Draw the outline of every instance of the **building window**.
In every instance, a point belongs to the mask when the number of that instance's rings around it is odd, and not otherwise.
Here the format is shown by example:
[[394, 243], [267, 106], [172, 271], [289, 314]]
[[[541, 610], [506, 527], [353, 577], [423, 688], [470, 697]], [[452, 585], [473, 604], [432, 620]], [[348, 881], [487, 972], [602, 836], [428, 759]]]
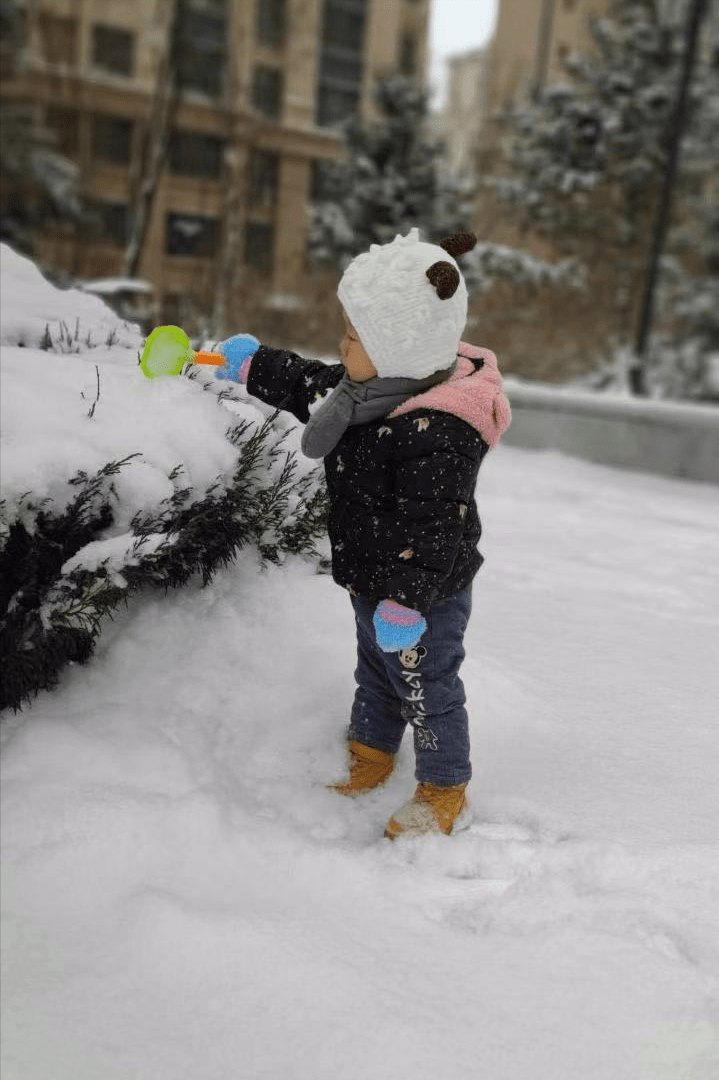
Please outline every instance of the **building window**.
[[224, 89], [227, 43], [227, 21], [223, 4], [214, 3], [210, 12], [191, 0], [186, 0], [180, 7], [180, 20], [178, 25], [176, 58], [178, 83], [181, 88], [193, 90], [212, 97], [220, 96]]
[[129, 237], [129, 212], [127, 204], [101, 201], [95, 201], [88, 206], [88, 228], [86, 234], [87, 239], [123, 246], [127, 244]]
[[74, 110], [58, 106], [47, 106], [45, 113], [45, 124], [50, 133], [52, 144], [52, 148], [61, 154], [69, 158], [76, 158], [79, 152], [79, 114]]
[[335, 163], [326, 159], [313, 159], [311, 167], [310, 199], [312, 203], [320, 203], [330, 199], [334, 192], [332, 181], [332, 175]]
[[170, 255], [208, 257], [214, 255], [217, 249], [218, 233], [218, 224], [217, 219], [205, 216], [180, 213], [169, 213], [166, 218], [166, 253]]
[[188, 131], [171, 130], [168, 148], [168, 164], [171, 172], [180, 175], [202, 178], [220, 178], [222, 171], [225, 145], [224, 141], [216, 137]]
[[414, 76], [417, 72], [417, 39], [415, 34], [409, 31], [402, 32], [400, 40], [399, 61], [399, 69], [401, 73], [407, 76]]
[[245, 243], [245, 262], [247, 266], [255, 270], [260, 276], [267, 277], [272, 275], [274, 264], [274, 226], [270, 223], [265, 222], [249, 221], [246, 226]]
[[323, 45], [345, 49], [355, 52], [359, 43], [363, 40], [366, 15], [366, 3], [362, 0], [350, 0], [346, 3], [341, 0], [327, 0], [325, 10], [325, 17], [323, 27]]
[[271, 48], [281, 48], [284, 44], [286, 29], [286, 0], [257, 0], [257, 27], [258, 39], [260, 43]]
[[345, 89], [324, 84], [320, 84], [318, 102], [318, 124], [322, 126], [331, 127], [341, 123], [358, 111], [359, 103], [359, 88]]
[[161, 318], [163, 323], [179, 326], [183, 326], [184, 322], [184, 314], [186, 306], [185, 297], [181, 294], [171, 293], [167, 293], [162, 296], [161, 305]]
[[226, 17], [228, 4], [226, 0], [178, 0], [182, 11], [192, 11], [212, 16], [224, 20]]
[[252, 101], [255, 108], [268, 118], [277, 119], [281, 116], [282, 109], [283, 81], [281, 72], [277, 69], [264, 66], [255, 67]]
[[325, 0], [320, 56], [316, 119], [319, 126], [334, 126], [358, 111], [364, 66], [363, 61], [364, 40], [367, 17], [367, 0]]
[[183, 55], [178, 64], [178, 83], [182, 89], [195, 91], [206, 96], [215, 98], [223, 95], [225, 69], [224, 58], [218, 58], [217, 64], [207, 64], [205, 60], [201, 55], [190, 52]]
[[226, 42], [226, 20], [224, 16], [190, 8], [184, 4], [181, 8], [181, 15], [180, 32], [184, 43], [194, 50], [209, 55], [213, 54], [218, 55], [224, 54]]
[[17, 49], [25, 45], [27, 25], [26, 11], [17, 4], [8, 3], [7, 0], [1, 0], [0, 5], [0, 41], [6, 50]]
[[130, 31], [97, 24], [93, 29], [93, 62], [94, 66], [108, 72], [125, 76], [131, 76], [134, 68], [134, 34]]
[[274, 153], [256, 149], [251, 151], [249, 159], [249, 201], [251, 206], [271, 208], [276, 204], [278, 191], [279, 161], [279, 156]]
[[133, 125], [132, 121], [118, 117], [97, 115], [93, 118], [92, 129], [92, 153], [94, 158], [118, 164], [128, 164], [131, 158]]
[[73, 66], [77, 63], [78, 32], [78, 23], [76, 18], [54, 15], [47, 12], [41, 12], [39, 18], [39, 29], [42, 55], [49, 63], [61, 63]]
[[331, 86], [335, 85], [349, 87], [356, 91], [361, 80], [363, 69], [363, 62], [361, 57], [350, 54], [327, 54], [323, 60], [322, 69], [323, 82]]

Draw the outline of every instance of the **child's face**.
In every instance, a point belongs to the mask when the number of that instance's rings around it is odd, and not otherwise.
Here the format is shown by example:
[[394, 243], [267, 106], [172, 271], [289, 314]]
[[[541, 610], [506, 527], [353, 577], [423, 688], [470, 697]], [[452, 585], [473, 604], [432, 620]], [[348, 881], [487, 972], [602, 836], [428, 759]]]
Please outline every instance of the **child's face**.
[[360, 382], [365, 381], [376, 376], [377, 372], [360, 341], [356, 331], [347, 317], [346, 313], [342, 311], [346, 332], [340, 344], [340, 350], [342, 362], [349, 376], [353, 381]]

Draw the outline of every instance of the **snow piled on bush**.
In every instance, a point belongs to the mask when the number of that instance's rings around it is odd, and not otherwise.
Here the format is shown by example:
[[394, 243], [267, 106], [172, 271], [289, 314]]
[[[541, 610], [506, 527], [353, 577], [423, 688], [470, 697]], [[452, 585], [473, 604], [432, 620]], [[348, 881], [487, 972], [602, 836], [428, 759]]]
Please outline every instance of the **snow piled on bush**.
[[46, 279], [32, 260], [20, 254], [6, 244], [0, 244], [0, 295], [2, 299], [2, 320], [0, 330], [0, 344], [32, 348], [46, 348], [61, 352], [96, 352], [106, 358], [108, 343], [127, 350], [127, 357], [115, 348], [112, 358], [131, 362], [133, 351], [143, 346], [139, 328], [122, 320], [99, 298], [78, 289], [59, 289]]
[[[13, 519], [22, 496], [31, 491], [33, 503], [50, 498], [55, 510], [61, 510], [77, 492], [67, 481], [81, 470], [90, 475], [109, 462], [137, 455], [118, 474], [115, 481], [118, 503], [115, 515], [118, 530], [124, 528], [138, 510], [154, 510], [174, 490], [168, 474], [181, 466], [180, 483], [201, 497], [216, 478], [233, 467], [238, 453], [225, 436], [230, 426], [242, 419], [261, 423], [270, 410], [248, 400], [226, 401], [219, 397], [225, 384], [215, 382], [211, 370], [198, 372], [196, 379], [166, 377], [148, 381], [137, 364], [144, 340], [138, 328], [124, 323], [99, 299], [76, 289], [62, 290], [48, 282], [30, 260], [2, 245], [2, 366], [0, 478], [6, 518]], [[68, 355], [60, 341], [61, 326], [72, 328], [79, 322], [80, 332]], [[40, 348], [48, 326], [55, 346]], [[299, 440], [291, 432], [286, 448], [297, 449]], [[243, 389], [236, 387], [235, 396], [246, 397]], [[111, 345], [92, 345], [110, 338]]]

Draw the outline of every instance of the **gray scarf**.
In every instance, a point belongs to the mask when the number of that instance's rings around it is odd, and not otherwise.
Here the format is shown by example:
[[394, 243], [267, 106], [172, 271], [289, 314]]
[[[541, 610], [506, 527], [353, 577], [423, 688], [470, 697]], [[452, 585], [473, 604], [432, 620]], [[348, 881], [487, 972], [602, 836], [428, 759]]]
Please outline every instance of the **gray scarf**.
[[331, 452], [349, 426], [365, 424], [385, 416], [409, 398], [449, 379], [456, 369], [456, 362], [452, 366], [438, 371], [423, 379], [414, 379], [403, 377], [375, 377], [362, 382], [355, 382], [346, 374], [327, 399], [314, 411], [305, 427], [301, 442], [301, 449], [306, 456], [313, 459], [322, 458]]

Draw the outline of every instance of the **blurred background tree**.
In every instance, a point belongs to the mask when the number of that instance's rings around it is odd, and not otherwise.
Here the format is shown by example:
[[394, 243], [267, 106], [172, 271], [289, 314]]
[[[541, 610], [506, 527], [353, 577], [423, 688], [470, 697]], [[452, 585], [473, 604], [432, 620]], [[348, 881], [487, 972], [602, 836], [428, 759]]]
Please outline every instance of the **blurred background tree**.
[[[310, 216], [309, 249], [315, 265], [341, 272], [352, 258], [373, 244], [383, 244], [417, 226], [423, 239], [436, 242], [456, 231], [465, 231], [473, 221], [477, 189], [471, 176], [446, 170], [444, 142], [431, 132], [427, 91], [418, 81], [398, 74], [377, 81], [375, 88], [377, 119], [352, 118], [344, 127], [345, 153], [342, 160], [324, 163], [317, 173]], [[583, 279], [575, 259], [566, 259], [552, 264], [525, 251], [504, 245], [480, 242], [474, 250], [460, 260], [470, 292], [486, 289], [498, 278], [528, 287], [543, 285], [574, 288], [581, 286]]]
[[[0, 238], [10, 241], [22, 251], [32, 251], [32, 230], [49, 222], [78, 222], [82, 212], [79, 181], [80, 171], [76, 164], [53, 147], [52, 135], [37, 123], [35, 105], [2, 99], [0, 103], [0, 190], [2, 194], [2, 215], [0, 219]], [[24, 12], [25, 5], [18, 0], [0, 0], [0, 74], [3, 79], [11, 76], [22, 45]]]
[[[506, 173], [493, 179], [497, 194], [510, 205], [523, 236], [540, 238], [552, 251], [577, 258], [586, 267], [591, 285], [602, 283], [609, 293], [608, 326], [631, 373], [645, 283], [665, 175], [677, 122], [676, 106], [688, 46], [687, 15], [700, 12], [705, 0], [691, 0], [673, 8], [673, 17], [654, 0], [614, 0], [609, 17], [592, 23], [593, 52], [565, 59], [566, 80], [559, 84], [536, 88], [530, 100], [509, 105], [504, 118], [510, 132]], [[631, 389], [659, 389], [675, 357], [672, 390], [686, 396], [700, 395], [708, 365], [715, 363], [718, 342], [715, 322], [719, 155], [719, 58], [707, 48], [695, 55], [682, 123], [679, 166], [674, 185], [674, 211], [661, 284], [660, 323], [646, 350], [646, 374]]]
[[419, 81], [398, 74], [378, 80], [374, 89], [377, 119], [354, 116], [342, 128], [346, 152], [342, 160], [318, 164], [315, 178], [308, 250], [317, 264], [343, 269], [350, 260], [373, 243], [383, 244], [417, 226], [426, 240], [437, 240], [457, 230], [466, 229], [473, 212], [474, 191], [469, 179], [450, 175], [442, 169], [443, 145], [429, 130], [428, 92]]

